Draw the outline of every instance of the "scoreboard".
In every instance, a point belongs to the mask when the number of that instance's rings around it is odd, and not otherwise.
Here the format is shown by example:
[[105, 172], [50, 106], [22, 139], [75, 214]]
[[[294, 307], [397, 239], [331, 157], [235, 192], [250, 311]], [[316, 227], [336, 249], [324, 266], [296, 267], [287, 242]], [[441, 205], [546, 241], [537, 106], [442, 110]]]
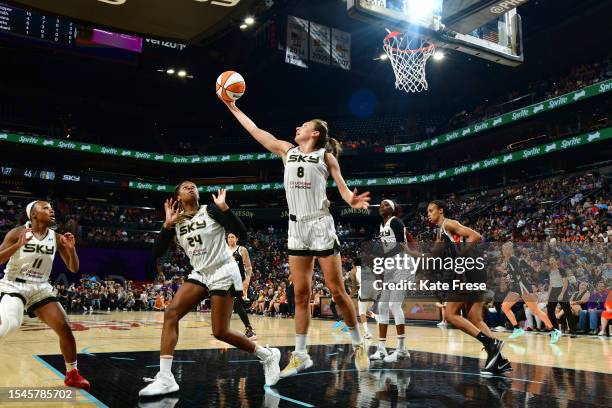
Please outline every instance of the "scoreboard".
[[0, 33], [18, 35], [34, 39], [67, 45], [71, 45], [75, 42], [76, 26], [73, 22], [55, 17], [43, 15], [35, 12], [22, 9], [0, 3]]

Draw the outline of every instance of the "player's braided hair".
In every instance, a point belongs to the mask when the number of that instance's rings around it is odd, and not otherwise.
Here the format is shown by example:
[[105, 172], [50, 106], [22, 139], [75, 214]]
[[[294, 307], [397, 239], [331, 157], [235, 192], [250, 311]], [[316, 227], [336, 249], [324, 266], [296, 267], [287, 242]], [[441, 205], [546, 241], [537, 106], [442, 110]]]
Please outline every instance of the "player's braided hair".
[[342, 151], [341, 143], [337, 139], [329, 137], [329, 130], [327, 122], [323, 120], [319, 119], [314, 119], [310, 121], [314, 124], [314, 129], [319, 132], [319, 137], [315, 146], [318, 150], [319, 149], [324, 147], [328, 153], [330, 153], [338, 158]]
[[449, 216], [449, 210], [447, 205], [445, 201], [441, 200], [433, 200], [428, 204], [433, 204], [437, 206], [438, 208], [443, 210], [444, 216], [447, 217]]

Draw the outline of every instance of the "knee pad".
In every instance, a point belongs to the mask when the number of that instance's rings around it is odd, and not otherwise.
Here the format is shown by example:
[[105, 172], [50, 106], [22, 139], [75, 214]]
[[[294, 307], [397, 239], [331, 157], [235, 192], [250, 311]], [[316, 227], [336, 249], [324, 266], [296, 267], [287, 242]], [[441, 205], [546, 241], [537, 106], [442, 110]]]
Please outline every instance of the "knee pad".
[[389, 322], [389, 303], [387, 302], [379, 302], [378, 306], [379, 316], [378, 323], [383, 324], [388, 324]]
[[389, 305], [389, 309], [392, 311], [394, 318], [395, 325], [404, 325], [405, 323], [405, 319], [404, 312], [402, 308], [402, 303], [400, 302], [390, 302]]
[[22, 300], [19, 298], [4, 294], [0, 301], [0, 337], [2, 337], [13, 331], [18, 329], [21, 325], [23, 321], [24, 306]]

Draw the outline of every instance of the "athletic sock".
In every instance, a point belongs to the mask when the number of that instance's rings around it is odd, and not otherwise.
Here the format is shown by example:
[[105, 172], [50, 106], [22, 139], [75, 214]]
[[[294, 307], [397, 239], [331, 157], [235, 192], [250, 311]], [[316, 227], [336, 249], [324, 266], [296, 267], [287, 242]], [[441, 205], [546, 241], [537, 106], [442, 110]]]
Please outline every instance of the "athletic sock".
[[266, 359], [272, 354], [270, 350], [261, 346], [257, 345], [254, 353], [260, 360], [264, 360]]
[[515, 329], [515, 330], [520, 328], [518, 324], [514, 325], [513, 324], [513, 329]]
[[487, 350], [494, 344], [495, 341], [496, 340], [490, 337], [481, 332], [480, 331], [476, 337], [476, 339], [477, 339], [484, 345]]
[[358, 345], [362, 343], [362, 338], [360, 333], [356, 326], [350, 327], [346, 326], [349, 328], [349, 332], [351, 336], [352, 344], [354, 345]]
[[387, 350], [386, 349], [386, 338], [379, 338], [378, 350], [379, 349]]
[[306, 349], [307, 335], [305, 334], [296, 334], [295, 339], [295, 352], [305, 354], [307, 353]]
[[173, 360], [173, 356], [170, 356], [166, 355], [164, 356], [160, 356], [160, 373], [168, 375], [172, 375], [171, 369]]
[[370, 330], [368, 330], [368, 326], [367, 322], [363, 322], [362, 325], [365, 333], [366, 333]]
[[72, 371], [72, 370], [77, 368], [77, 361], [72, 362], [74, 363], [65, 363], [66, 368], [66, 372], [68, 372]]
[[398, 345], [397, 350], [400, 351], [404, 351], [405, 347], [405, 335], [398, 335], [397, 337], [398, 341]]

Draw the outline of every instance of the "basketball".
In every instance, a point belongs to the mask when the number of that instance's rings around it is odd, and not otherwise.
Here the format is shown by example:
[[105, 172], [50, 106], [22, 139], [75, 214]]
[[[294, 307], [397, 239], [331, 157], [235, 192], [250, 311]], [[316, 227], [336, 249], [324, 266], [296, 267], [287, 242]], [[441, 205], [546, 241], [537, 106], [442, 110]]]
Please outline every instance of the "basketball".
[[244, 78], [238, 73], [234, 71], [225, 71], [217, 78], [216, 85], [216, 95], [226, 102], [230, 102], [238, 100], [245, 93], [246, 85]]

